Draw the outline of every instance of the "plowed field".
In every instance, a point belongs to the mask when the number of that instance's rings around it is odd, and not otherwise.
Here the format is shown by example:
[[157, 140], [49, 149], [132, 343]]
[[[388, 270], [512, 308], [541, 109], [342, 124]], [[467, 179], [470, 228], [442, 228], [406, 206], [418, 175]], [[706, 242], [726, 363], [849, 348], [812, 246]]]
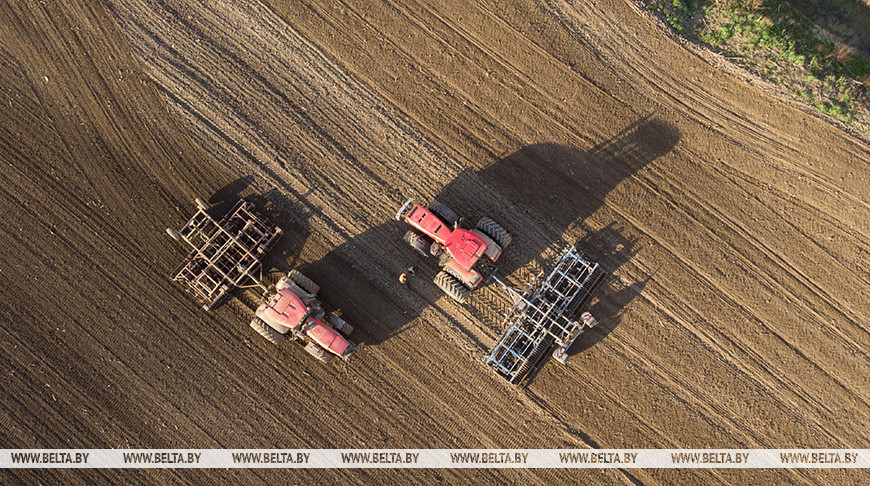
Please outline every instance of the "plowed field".
[[[6, 448], [866, 448], [870, 438], [870, 145], [728, 73], [676, 42], [629, 1], [201, 0], [81, 0], [37, 2], [12, 1], [0, 5], [0, 283], [0, 390], [0, 438]], [[404, 226], [391, 218], [407, 197], [445, 202], [471, 222], [488, 215], [514, 235], [497, 275], [520, 287], [570, 243], [601, 262], [610, 276], [590, 308], [601, 324], [580, 337], [566, 366], [550, 361], [523, 388], [508, 385], [481, 362], [500, 332], [507, 296], [492, 283], [458, 306], [430, 282], [437, 269], [402, 242]], [[267, 262], [271, 280], [295, 266], [321, 285], [326, 305], [342, 309], [363, 349], [352, 362], [323, 366], [291, 342], [275, 347], [250, 329], [250, 295], [208, 313], [167, 277], [185, 253], [163, 230], [184, 224], [198, 196], [220, 205], [248, 196], [286, 230]], [[869, 479], [863, 470], [418, 470], [202, 470], [6, 470], [4, 482], [83, 484], [191, 482], [408, 484], [856, 484]], [[422, 270], [403, 287], [396, 276], [414, 262]]]

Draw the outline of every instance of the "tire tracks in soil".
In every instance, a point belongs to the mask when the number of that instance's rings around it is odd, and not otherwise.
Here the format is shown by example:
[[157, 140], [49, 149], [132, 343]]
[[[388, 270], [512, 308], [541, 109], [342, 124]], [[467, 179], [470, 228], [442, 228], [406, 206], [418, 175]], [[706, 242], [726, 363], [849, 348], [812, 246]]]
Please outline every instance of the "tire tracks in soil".
[[[850, 287], [867, 286], [861, 260], [868, 251], [866, 147], [781, 104], [751, 100], [751, 91], [685, 53], [625, 2], [605, 0], [588, 3], [393, 2], [329, 3], [202, 3], [191, 0], [106, 0], [143, 64], [147, 77], [120, 65], [128, 85], [115, 80], [109, 57], [94, 47], [97, 37], [58, 14], [34, 20], [87, 62], [19, 63], [24, 44], [0, 44], [4, 102], [16, 107], [0, 146], [4, 160], [29, 160], [2, 173], [10, 207], [29, 209], [20, 216], [21, 237], [3, 236], [14, 248], [31, 247], [46, 230], [60, 235], [26, 257], [42, 274], [63, 273], [48, 289], [74, 288], [73, 308], [88, 310], [67, 324], [83, 331], [65, 352], [62, 343], [18, 328], [8, 336], [47, 363], [84, 361], [106, 355], [117, 376], [83, 385], [84, 367], [63, 387], [94, 392], [70, 394], [94, 404], [114, 441], [132, 439], [119, 423], [155, 440], [261, 446], [270, 443], [393, 445], [395, 436], [414, 444], [503, 444], [622, 446], [727, 443], [853, 446], [867, 435], [848, 418], [867, 414], [866, 385], [861, 379], [868, 307]], [[604, 294], [596, 305], [615, 320], [565, 367], [548, 364], [525, 391], [507, 387], [478, 361], [501, 327], [485, 320], [503, 311], [490, 287], [468, 308], [454, 305], [423, 282], [397, 288], [394, 273], [406, 263], [398, 225], [382, 224], [408, 195], [445, 198], [463, 215], [490, 215], [515, 234], [514, 251], [505, 255], [508, 281], [520, 281], [561, 247], [619, 220], [626, 238], [641, 238], [631, 256], [618, 264], [613, 277], [626, 286], [641, 285], [624, 309], [615, 295]], [[182, 217], [189, 193], [214, 188], [235, 175], [252, 175], [249, 191], [260, 191], [310, 232], [295, 263], [325, 285], [324, 296], [344, 305], [365, 339], [374, 341], [354, 366], [321, 367], [300, 350], [263, 343], [232, 308], [207, 317], [160, 274], [153, 257], [178, 258], [152, 230]], [[603, 154], [591, 146], [652, 113], [675, 127], [681, 138], [671, 151], [632, 169], [593, 170], [580, 184], [597, 209], [568, 224], [519, 203], [488, 177], [505, 155], [551, 139], [618, 167], [632, 154]], [[813, 472], [697, 472], [677, 482], [822, 482]], [[131, 396], [156, 398], [162, 407], [145, 411], [147, 424], [108, 412], [132, 400], [99, 388], [114, 381], [144, 388]], [[137, 111], [117, 102], [128, 86], [162, 97], [172, 116], [156, 122], [153, 107]], [[590, 482], [673, 483], [665, 471], [633, 474], [590, 473]], [[293, 409], [299, 399], [349, 427], [338, 436], [318, 431], [313, 419]], [[54, 173], [40, 171], [34, 138], [51, 140]], [[66, 208], [29, 202], [30, 187], [73, 202]], [[522, 482], [576, 481], [565, 473], [525, 472]], [[72, 72], [70, 87], [39, 83], [43, 72]], [[5, 312], [41, 322], [60, 311], [18, 311], [4, 304]], [[336, 472], [330, 477], [363, 483], [373, 475]], [[379, 306], [366, 302], [351, 285], [383, 297]], [[181, 431], [166, 433], [158, 424], [180, 416]], [[26, 282], [25, 267], [11, 267], [3, 276]], [[178, 166], [146, 163], [151, 154], [166, 161], [180, 154]], [[49, 395], [39, 393], [39, 405], [52, 412]], [[122, 327], [105, 334], [106, 315]], [[28, 17], [13, 9], [14, 22], [31, 25]], [[153, 141], [168, 126], [171, 142]], [[408, 478], [402, 472], [386, 472], [378, 478]], [[147, 126], [118, 135], [140, 119]], [[52, 366], [55, 380], [63, 380], [63, 366]], [[492, 472], [484, 478], [504, 480], [508, 473]], [[144, 178], [144, 189], [127, 181]]]
[[[309, 195], [309, 200], [311, 203], [316, 205], [320, 203], [320, 201], [319, 197], [312, 197], [312, 195]], [[280, 171], [276, 169], [273, 169], [275, 174], [279, 174], [280, 173], [284, 171], [282, 170]], [[285, 170], [290, 170], [290, 167], [286, 166], [286, 165], [281, 168]], [[291, 172], [291, 176], [296, 175]], [[344, 223], [340, 226], [345, 227]], [[326, 188], [323, 188], [324, 192], [326, 191]], [[219, 124], [224, 126], [224, 123]], [[167, 91], [168, 91], [172, 89], [167, 89]], [[197, 138], [196, 136], [193, 138]], [[217, 138], [221, 138], [223, 137], [219, 137]], [[453, 339], [455, 340], [455, 336]], [[262, 165], [267, 165], [265, 164], [264, 164]]]

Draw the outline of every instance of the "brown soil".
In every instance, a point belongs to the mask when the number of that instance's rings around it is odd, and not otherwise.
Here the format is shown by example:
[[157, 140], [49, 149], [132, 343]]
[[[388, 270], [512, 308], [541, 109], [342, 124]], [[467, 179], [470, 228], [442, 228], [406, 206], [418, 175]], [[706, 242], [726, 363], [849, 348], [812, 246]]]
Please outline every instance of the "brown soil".
[[[870, 146], [718, 69], [678, 45], [626, 1], [320, 1], [73, 0], [66, 2], [6, 2], [0, 9], [0, 178], [3, 256], [0, 437], [7, 448], [378, 448], [868, 448], [870, 406]], [[433, 264], [402, 288], [395, 276], [416, 259], [391, 216], [407, 196], [444, 201], [471, 220], [488, 214], [515, 235], [498, 273], [519, 285], [570, 242], [599, 259], [612, 275], [592, 307], [601, 325], [580, 337], [567, 366], [549, 362], [524, 389], [508, 386], [480, 361], [499, 333], [504, 298], [494, 285], [477, 292], [468, 306], [455, 305], [432, 285]], [[197, 195], [222, 204], [240, 194], [261, 202], [288, 232], [268, 262], [274, 276], [296, 265], [321, 285], [327, 304], [342, 308], [364, 349], [353, 363], [324, 367], [293, 343], [271, 346], [246, 325], [251, 311], [238, 300], [209, 315], [166, 277], [184, 253], [163, 231], [183, 224]], [[292, 473], [291, 482], [529, 484], [858, 484], [867, 473], [832, 470], [530, 470], [315, 470]], [[249, 470], [6, 471], [5, 483], [287, 483], [287, 471]]]

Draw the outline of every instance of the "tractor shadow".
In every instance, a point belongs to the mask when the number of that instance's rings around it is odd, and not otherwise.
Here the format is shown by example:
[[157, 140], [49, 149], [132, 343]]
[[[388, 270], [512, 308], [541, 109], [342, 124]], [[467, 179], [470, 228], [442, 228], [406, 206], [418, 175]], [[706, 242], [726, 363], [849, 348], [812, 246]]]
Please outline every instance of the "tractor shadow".
[[[672, 125], [650, 116], [639, 120], [612, 137], [587, 150], [550, 143], [530, 145], [506, 156], [479, 170], [465, 170], [433, 197], [468, 219], [463, 224], [471, 228], [481, 216], [490, 216], [513, 235], [513, 241], [497, 263], [500, 278], [537, 261], [547, 249], [572, 243], [563, 239], [563, 233], [573, 225], [580, 224], [603, 205], [605, 197], [619, 184], [650, 163], [671, 151], [681, 138], [680, 132]], [[423, 258], [404, 243], [388, 258], [391, 283], [374, 285], [348, 258], [348, 248], [382, 248], [384, 241], [401, 241], [408, 224], [390, 220], [364, 232], [302, 270], [322, 275], [340, 272], [342, 285], [320, 285], [330, 287], [327, 298], [345, 306], [349, 318], [357, 322], [360, 332], [354, 337], [370, 344], [378, 344], [419, 324], [432, 304], [446, 295], [431, 281], [440, 269], [432, 258]], [[575, 354], [589, 348], [613, 331], [620, 319], [620, 309], [639, 294], [646, 282], [625, 286], [608, 278], [596, 293], [591, 311], [598, 317], [599, 325], [577, 341], [570, 351]], [[610, 225], [598, 231], [591, 231], [576, 244], [577, 248], [600, 263], [609, 275], [636, 253], [636, 241], [622, 235], [622, 230]], [[486, 329], [485, 334], [496, 336], [501, 332], [502, 318], [511, 304], [500, 286], [491, 281], [474, 292], [465, 305]], [[489, 349], [479, 332], [456, 325], [457, 329], [483, 349]], [[418, 273], [403, 287], [396, 278], [412, 264], [418, 267]], [[534, 225], [534, 231], [523, 232], [523, 224]], [[546, 269], [553, 262], [542, 262], [539, 268]]]
[[[507, 218], [503, 224], [514, 237], [514, 241], [505, 252], [504, 261], [499, 262], [498, 274], [507, 275], [535, 260], [554, 242], [564, 246], [572, 242], [564, 241], [561, 236], [572, 224], [580, 224], [601, 207], [606, 197], [615, 187], [651, 162], [670, 152], [680, 139], [680, 133], [675, 127], [654, 118], [646, 117], [627, 127], [617, 135], [585, 151], [561, 145], [549, 143], [527, 146], [480, 171], [480, 177], [495, 188], [521, 211], [543, 224], [544, 234], [537, 237], [525, 236], [521, 228], [510, 227], [511, 220]], [[590, 255], [597, 242], [593, 236], [590, 241], [577, 243], [578, 249]]]
[[[466, 218], [465, 227], [472, 227], [482, 215], [491, 217], [513, 235], [513, 241], [497, 264], [499, 276], [508, 275], [538, 260], [547, 249], [568, 244], [562, 236], [571, 225], [580, 224], [602, 206], [604, 199], [616, 186], [653, 161], [671, 151], [681, 138], [675, 127], [652, 117], [645, 117], [587, 151], [552, 143], [529, 145], [481, 169], [464, 171], [433, 197]], [[322, 299], [328, 308], [342, 307], [344, 318], [357, 328], [350, 340], [375, 345], [413, 328], [428, 318], [444, 319], [443, 312], [432, 318], [433, 304], [440, 299], [450, 299], [431, 281], [440, 270], [433, 258], [423, 258], [401, 240], [408, 224], [393, 220], [392, 215], [381, 215], [387, 221], [368, 229], [328, 252], [322, 258], [300, 266], [300, 270], [320, 285]], [[449, 323], [452, 331], [463, 333], [473, 345], [484, 351], [501, 332], [502, 319], [510, 304], [503, 290], [492, 281], [474, 292], [465, 307], [486, 329], [468, 329], [458, 321]], [[571, 351], [577, 353], [603, 339], [619, 322], [619, 308], [639, 294], [643, 284], [634, 285], [627, 289], [606, 282], [599, 290], [591, 311], [600, 315], [598, 330], [590, 337], [579, 339]], [[635, 253], [635, 242], [624, 237], [612, 225], [588, 235], [577, 243], [578, 249], [595, 258], [610, 273]], [[278, 258], [287, 261], [275, 265], [284, 272], [294, 266], [295, 245], [290, 245]], [[404, 285], [398, 283], [398, 276], [412, 265], [418, 266], [417, 274]], [[295, 202], [282, 200], [276, 194], [278, 207]], [[532, 226], [534, 231], [522, 232], [522, 225]], [[428, 196], [415, 195], [420, 201]]]

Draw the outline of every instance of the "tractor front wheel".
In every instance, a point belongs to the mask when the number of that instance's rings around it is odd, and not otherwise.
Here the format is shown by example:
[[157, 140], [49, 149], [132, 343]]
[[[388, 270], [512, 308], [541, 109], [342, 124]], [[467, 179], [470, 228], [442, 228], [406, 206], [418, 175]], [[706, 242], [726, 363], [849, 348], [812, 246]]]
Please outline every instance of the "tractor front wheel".
[[328, 352], [319, 346], [309, 341], [305, 346], [305, 351], [313, 356], [320, 361], [327, 364], [331, 362], [334, 358], [336, 356]]

